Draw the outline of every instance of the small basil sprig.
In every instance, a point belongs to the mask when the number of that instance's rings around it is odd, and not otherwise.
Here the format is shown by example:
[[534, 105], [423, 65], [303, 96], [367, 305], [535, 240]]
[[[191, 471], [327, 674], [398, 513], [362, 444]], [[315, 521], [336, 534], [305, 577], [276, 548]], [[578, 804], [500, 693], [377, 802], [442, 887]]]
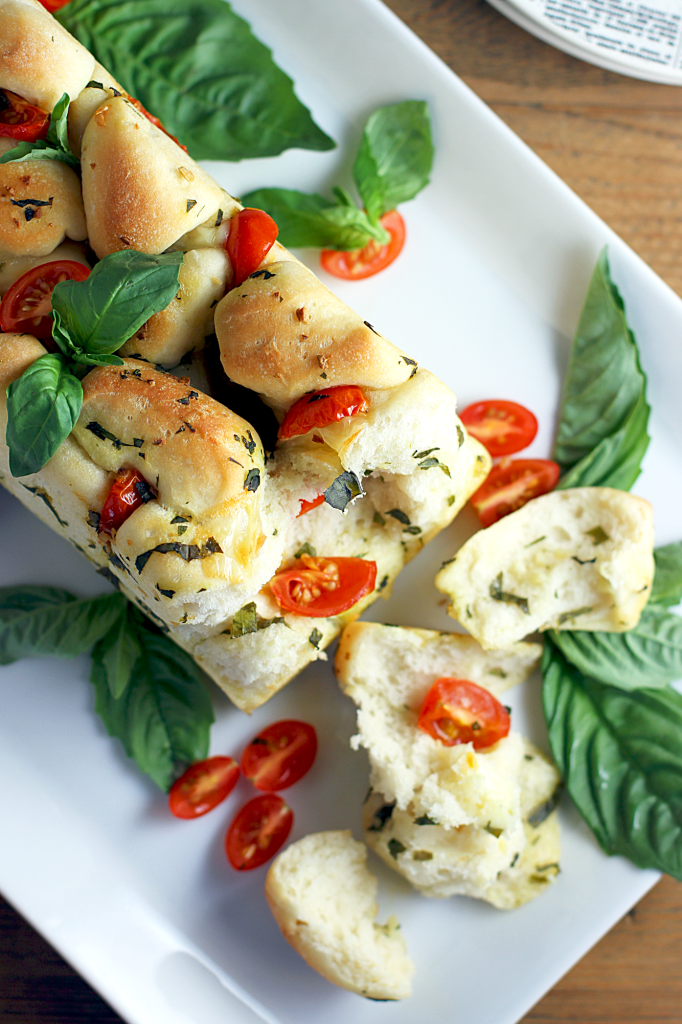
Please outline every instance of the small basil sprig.
[[13, 148], [0, 156], [0, 163], [6, 163], [29, 158], [55, 160], [63, 162], [74, 168], [80, 168], [80, 162], [71, 151], [68, 141], [68, 131], [67, 118], [70, 99], [65, 92], [52, 111], [46, 140], [37, 140], [33, 142], [20, 142]]
[[188, 763], [204, 758], [208, 751], [210, 726], [215, 718], [201, 672], [191, 658], [155, 627], [119, 593], [82, 600], [60, 588], [29, 586], [0, 589], [0, 665], [10, 664], [22, 658], [37, 656], [74, 657], [92, 648], [91, 682], [95, 688], [96, 708], [110, 734], [121, 741], [127, 754], [165, 791]]
[[21, 477], [38, 472], [56, 452], [73, 428], [79, 416], [84, 396], [80, 379], [88, 366], [122, 365], [124, 361], [113, 353], [154, 314], [167, 307], [179, 288], [179, 270], [184, 258], [183, 253], [175, 252], [155, 256], [131, 250], [106, 255], [95, 267], [87, 279], [81, 282], [67, 281], [57, 284], [52, 295], [53, 319], [53, 338], [62, 353], [43, 355], [7, 388], [8, 423], [6, 433], [11, 475]]
[[243, 197], [244, 205], [265, 209], [279, 226], [279, 240], [288, 247], [307, 246], [345, 251], [364, 247], [372, 239], [381, 244], [387, 244], [391, 236], [380, 224], [380, 218], [399, 204], [414, 198], [429, 182], [434, 154], [427, 103], [420, 101], [407, 101], [378, 109], [370, 117], [365, 126], [362, 142], [353, 167], [353, 178], [365, 209], [360, 208], [345, 190], [334, 187], [335, 202], [317, 194], [308, 194], [288, 189], [266, 188], [253, 191]]

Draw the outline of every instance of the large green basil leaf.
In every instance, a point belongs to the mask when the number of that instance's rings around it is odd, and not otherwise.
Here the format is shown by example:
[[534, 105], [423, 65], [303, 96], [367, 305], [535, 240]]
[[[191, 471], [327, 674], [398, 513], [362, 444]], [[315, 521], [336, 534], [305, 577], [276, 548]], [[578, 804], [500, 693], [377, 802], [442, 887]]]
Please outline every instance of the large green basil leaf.
[[372, 114], [366, 124], [361, 145], [353, 167], [354, 180], [370, 219], [376, 222], [382, 215], [414, 197], [428, 184], [434, 156], [428, 107], [426, 102], [411, 100], [380, 108]]
[[325, 248], [344, 251], [362, 248], [373, 238], [380, 244], [386, 244], [391, 238], [383, 228], [373, 225], [365, 212], [349, 201], [345, 193], [337, 192], [340, 200], [335, 203], [317, 194], [308, 194], [294, 190], [274, 188], [262, 188], [242, 196], [243, 205], [265, 210], [277, 223], [279, 230], [278, 240], [286, 247], [304, 247]]
[[180, 266], [185, 258], [181, 251], [152, 256], [132, 249], [106, 255], [94, 268], [86, 280], [59, 282], [52, 293], [52, 304], [55, 315], [54, 336], [61, 348], [72, 356], [80, 350], [86, 355], [100, 356], [112, 354], [154, 314], [166, 308], [178, 291]]
[[69, 96], [65, 93], [55, 106], [52, 112], [46, 140], [37, 140], [33, 142], [20, 142], [14, 147], [0, 156], [0, 163], [12, 162], [29, 158], [34, 159], [45, 159], [62, 161], [75, 168], [80, 168], [80, 161], [74, 156], [69, 147], [67, 119], [69, 104]]
[[110, 629], [96, 645], [93, 651], [93, 659], [104, 671], [111, 696], [115, 699], [120, 698], [131, 681], [132, 673], [141, 651], [137, 628], [132, 607], [124, 598], [120, 614]]
[[203, 758], [208, 754], [210, 726], [214, 719], [210, 699], [199, 670], [191, 658], [164, 635], [138, 623], [138, 640], [141, 650], [126, 688], [118, 700], [112, 696], [107, 670], [99, 651], [93, 657], [91, 680], [95, 688], [97, 711], [102, 718], [109, 734], [121, 741], [126, 752], [159, 787], [166, 791], [187, 764]]
[[610, 685], [624, 689], [651, 688], [660, 687], [682, 678], [682, 618], [666, 611], [663, 607], [648, 606], [643, 612], [636, 627], [622, 633], [579, 631], [552, 631], [549, 635], [552, 641], [572, 664], [582, 672]]
[[625, 691], [599, 683], [571, 666], [548, 639], [543, 654], [543, 701], [552, 752], [576, 807], [607, 854], [621, 854], [642, 868], [656, 868], [682, 881], [682, 696], [671, 688]]
[[622, 299], [610, 276], [607, 255], [605, 249], [601, 254], [592, 277], [571, 350], [554, 455], [565, 473], [559, 484], [559, 488], [589, 485], [608, 486], [629, 490], [639, 474], [641, 461], [648, 445], [647, 428], [649, 409], [645, 396], [646, 379], [640, 367], [636, 343], [627, 323]]
[[79, 599], [63, 589], [35, 586], [0, 588], [0, 664], [9, 664], [22, 658], [51, 655], [61, 657], [73, 657], [88, 650], [110, 631], [125, 610], [126, 599], [116, 593], [90, 599]]
[[655, 572], [652, 590], [649, 600], [649, 605], [659, 605], [663, 607], [670, 607], [679, 604], [682, 599], [682, 541], [654, 549]]
[[6, 442], [9, 449], [9, 463], [12, 476], [21, 477], [38, 472], [56, 452], [73, 428], [78, 418], [82, 404], [83, 393], [80, 381], [68, 371], [60, 355], [46, 354], [29, 366], [20, 378], [10, 384], [7, 390], [7, 415]]
[[167, 130], [187, 145], [194, 158], [232, 160], [276, 155], [291, 147], [319, 150], [333, 149], [334, 142], [315, 124], [305, 106], [296, 97], [291, 79], [274, 64], [270, 50], [255, 38], [248, 25], [222, 0], [73, 0], [55, 16], [118, 79], [125, 89], [162, 121]]

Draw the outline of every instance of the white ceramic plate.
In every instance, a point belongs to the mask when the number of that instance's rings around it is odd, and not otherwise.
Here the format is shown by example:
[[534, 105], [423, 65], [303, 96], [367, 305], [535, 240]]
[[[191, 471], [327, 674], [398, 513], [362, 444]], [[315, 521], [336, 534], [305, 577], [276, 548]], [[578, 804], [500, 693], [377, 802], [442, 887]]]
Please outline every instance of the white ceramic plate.
[[[465, 1024], [513, 1024], [653, 884], [657, 876], [603, 855], [565, 799], [562, 875], [548, 893], [519, 910], [503, 913], [475, 900], [424, 900], [372, 856], [369, 862], [380, 878], [381, 914], [398, 913], [417, 969], [413, 999], [400, 1004], [374, 1004], [333, 987], [307, 967], [281, 937], [263, 899], [264, 870], [238, 876], [223, 858], [222, 841], [227, 821], [250, 794], [245, 782], [215, 813], [191, 823], [171, 819], [163, 796], [128, 762], [94, 715], [86, 657], [74, 662], [28, 661], [0, 670], [0, 777], [12, 783], [3, 787], [0, 885], [8, 898], [131, 1024], [348, 1024], [403, 1024], [426, 1020]], [[409, 241], [399, 261], [377, 278], [337, 286], [337, 293], [452, 386], [462, 402], [505, 395], [533, 408], [542, 426], [531, 453], [548, 456], [569, 342], [593, 265], [606, 242], [649, 377], [653, 441], [636, 491], [655, 502], [658, 543], [676, 540], [682, 532], [675, 511], [682, 506], [682, 461], [679, 456], [682, 415], [682, 302], [417, 39], [377, 0], [236, 0], [235, 5], [295, 79], [300, 95], [341, 147], [330, 154], [290, 152], [278, 159], [209, 167], [235, 193], [266, 184], [315, 189], [346, 178], [365, 116], [381, 103], [424, 97], [432, 110], [437, 153], [432, 185], [405, 209]], [[355, 709], [339, 692], [330, 668], [318, 662], [249, 720], [214, 689], [217, 716], [211, 752], [237, 753], [259, 727], [281, 717], [303, 717], [320, 731], [320, 753], [312, 772], [286, 795], [297, 816], [292, 839], [320, 829], [350, 827], [360, 836], [360, 805], [368, 783], [365, 758], [348, 750]], [[87, 564], [3, 491], [0, 496], [3, 537], [0, 584], [52, 583], [89, 595], [104, 587]], [[378, 620], [446, 629], [451, 627], [432, 582], [436, 570], [474, 526], [467, 511], [402, 573], [388, 606], [379, 601], [370, 614]], [[512, 695], [515, 726], [545, 744], [537, 679]]]

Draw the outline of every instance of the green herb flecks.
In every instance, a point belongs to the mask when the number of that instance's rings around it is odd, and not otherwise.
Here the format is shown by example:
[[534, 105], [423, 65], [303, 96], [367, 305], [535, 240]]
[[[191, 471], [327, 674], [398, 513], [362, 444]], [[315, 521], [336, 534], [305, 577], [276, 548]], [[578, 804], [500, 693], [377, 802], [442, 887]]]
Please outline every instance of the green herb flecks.
[[512, 593], [507, 592], [502, 589], [503, 585], [503, 574], [501, 571], [490, 585], [489, 594], [492, 599], [499, 602], [516, 605], [524, 614], [529, 615], [530, 611], [528, 599]]
[[336, 478], [333, 482], [324, 492], [324, 500], [333, 507], [345, 513], [349, 504], [365, 494], [359, 479], [354, 472], [345, 471]]

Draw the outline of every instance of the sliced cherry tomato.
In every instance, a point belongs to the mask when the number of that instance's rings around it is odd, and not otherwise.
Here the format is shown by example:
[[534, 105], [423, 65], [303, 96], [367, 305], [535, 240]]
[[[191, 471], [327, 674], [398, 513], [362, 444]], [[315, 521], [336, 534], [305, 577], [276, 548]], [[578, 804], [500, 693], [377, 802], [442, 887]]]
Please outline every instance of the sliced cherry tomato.
[[320, 255], [321, 266], [327, 272], [339, 278], [357, 280], [370, 277], [389, 266], [399, 255], [404, 245], [406, 233], [404, 220], [396, 209], [383, 215], [380, 219], [380, 223], [389, 233], [391, 237], [387, 244], [381, 245], [373, 240], [361, 249], [345, 251], [323, 250]]
[[46, 137], [49, 125], [49, 114], [8, 90], [0, 89], [0, 137], [8, 137], [20, 141], [32, 142]]
[[293, 813], [281, 797], [274, 794], [265, 794], [251, 800], [241, 808], [230, 825], [225, 838], [225, 849], [228, 860], [234, 869], [240, 871], [250, 870], [259, 867], [277, 853], [287, 839], [293, 824]]
[[[165, 128], [159, 118], [147, 111], [140, 101], [129, 95], [128, 100], [154, 125], [170, 138], [187, 154], [189, 150], [174, 136]], [[60, 0], [57, 0], [57, 2], [61, 5]], [[64, 0], [64, 2], [69, 2], [69, 0]], [[44, 4], [45, 0], [41, 0]]]
[[519, 460], [506, 459], [493, 467], [485, 481], [472, 496], [470, 500], [483, 527], [489, 526], [510, 513], [520, 508], [533, 498], [551, 491], [559, 480], [560, 468], [555, 462], [548, 460]]
[[319, 429], [346, 418], [365, 413], [368, 408], [368, 403], [361, 388], [354, 385], [341, 385], [304, 395], [289, 409], [279, 429], [278, 438], [284, 440], [307, 433], [313, 429]]
[[174, 816], [184, 819], [191, 819], [204, 815], [213, 809], [227, 797], [234, 787], [239, 777], [239, 767], [233, 758], [221, 756], [214, 756], [191, 765], [173, 785], [169, 793], [169, 808]]
[[4, 296], [0, 305], [0, 329], [5, 332], [29, 333], [42, 340], [51, 339], [53, 322], [50, 316], [52, 293], [56, 284], [66, 280], [83, 281], [90, 275], [90, 268], [73, 260], [57, 260], [33, 267], [14, 282]]
[[270, 725], [260, 732], [246, 747], [241, 757], [241, 769], [245, 776], [258, 789], [265, 792], [274, 792], [287, 788], [300, 780], [311, 768], [317, 752], [317, 739], [315, 729], [307, 723], [294, 720], [283, 720]]
[[377, 567], [375, 562], [360, 558], [340, 557], [331, 558], [315, 557], [303, 554], [296, 568], [278, 573], [271, 581], [270, 585], [277, 602], [283, 610], [307, 617], [326, 617], [338, 615], [352, 607], [373, 589], [376, 581]]
[[250, 275], [256, 271], [276, 241], [279, 230], [274, 220], [263, 209], [247, 208], [240, 211], [231, 218], [226, 246], [235, 275], [234, 287], [241, 285]]
[[98, 531], [109, 535], [120, 527], [138, 507], [157, 496], [156, 490], [148, 484], [140, 472], [134, 469], [120, 469], [102, 509]]
[[324, 494], [321, 494], [311, 501], [308, 501], [304, 499], [300, 499], [300, 510], [296, 517], [300, 517], [308, 512], [324, 503]]
[[40, 0], [43, 6], [51, 13], [53, 13], [63, 8], [71, 0]]
[[477, 751], [490, 747], [509, 734], [510, 726], [510, 715], [504, 706], [488, 691], [470, 681], [450, 678], [441, 678], [436, 681], [426, 695], [419, 714], [418, 727], [432, 737], [447, 746], [452, 746], [471, 742]]
[[461, 412], [460, 417], [470, 434], [486, 447], [489, 453], [495, 457], [515, 454], [531, 444], [537, 433], [538, 425], [537, 420], [533, 413], [521, 405], [510, 401], [502, 400], [485, 400], [470, 405]]

